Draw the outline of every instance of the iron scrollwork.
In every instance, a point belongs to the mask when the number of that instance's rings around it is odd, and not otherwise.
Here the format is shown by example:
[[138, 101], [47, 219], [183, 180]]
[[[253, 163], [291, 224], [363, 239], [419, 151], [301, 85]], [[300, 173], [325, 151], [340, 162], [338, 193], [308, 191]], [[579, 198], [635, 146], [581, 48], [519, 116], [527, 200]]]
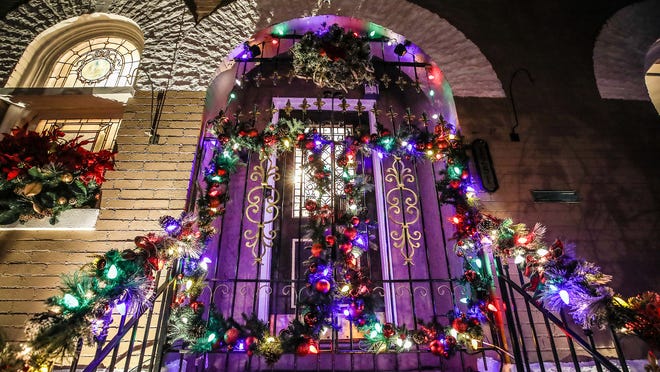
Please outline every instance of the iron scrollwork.
[[245, 243], [246, 247], [251, 249], [255, 264], [263, 264], [262, 261], [267, 250], [272, 248], [277, 232], [268, 226], [278, 219], [280, 212], [278, 205], [280, 201], [280, 195], [277, 189], [270, 184], [269, 181], [273, 184], [280, 179], [279, 169], [274, 160], [268, 157], [263, 157], [259, 164], [254, 167], [250, 175], [250, 180], [259, 183], [250, 189], [246, 197], [248, 204], [245, 210], [245, 215], [246, 219], [256, 225], [256, 229], [251, 227], [245, 230], [243, 235], [245, 239]]
[[[394, 248], [399, 249], [404, 259], [404, 265], [414, 265], [412, 260], [416, 249], [420, 248], [420, 242], [422, 235], [420, 231], [410, 229], [420, 219], [420, 211], [417, 205], [419, 198], [415, 191], [407, 186], [406, 183], [415, 183], [415, 178], [411, 169], [405, 166], [399, 157], [394, 157], [393, 164], [386, 170], [385, 181], [396, 184], [386, 194], [386, 200], [388, 207], [388, 218], [391, 222], [399, 227], [401, 231], [393, 230], [390, 233]], [[403, 249], [407, 246], [410, 249]]]

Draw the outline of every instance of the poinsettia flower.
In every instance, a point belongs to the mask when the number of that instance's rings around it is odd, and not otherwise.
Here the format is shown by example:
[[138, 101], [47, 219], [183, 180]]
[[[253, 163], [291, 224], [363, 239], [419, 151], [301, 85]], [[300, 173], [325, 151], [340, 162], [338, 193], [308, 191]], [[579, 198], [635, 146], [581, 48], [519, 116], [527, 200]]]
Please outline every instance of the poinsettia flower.
[[7, 171], [4, 169], [3, 168], [3, 173], [6, 173], [6, 179], [9, 181], [13, 180], [15, 178], [20, 174], [20, 170], [16, 168]]

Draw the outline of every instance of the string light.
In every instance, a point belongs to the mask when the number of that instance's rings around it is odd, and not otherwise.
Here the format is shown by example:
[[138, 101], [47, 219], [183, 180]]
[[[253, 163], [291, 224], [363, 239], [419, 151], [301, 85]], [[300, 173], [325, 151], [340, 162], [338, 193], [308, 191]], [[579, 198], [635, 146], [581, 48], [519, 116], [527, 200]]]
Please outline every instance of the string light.
[[74, 296], [68, 293], [64, 295], [63, 300], [65, 306], [70, 309], [74, 309], [78, 307], [79, 305], [79, 300]]
[[117, 265], [112, 264], [109, 268], [107, 273], [106, 276], [107, 278], [112, 280], [113, 279], [117, 278], [118, 274], [118, 270], [116, 266]]

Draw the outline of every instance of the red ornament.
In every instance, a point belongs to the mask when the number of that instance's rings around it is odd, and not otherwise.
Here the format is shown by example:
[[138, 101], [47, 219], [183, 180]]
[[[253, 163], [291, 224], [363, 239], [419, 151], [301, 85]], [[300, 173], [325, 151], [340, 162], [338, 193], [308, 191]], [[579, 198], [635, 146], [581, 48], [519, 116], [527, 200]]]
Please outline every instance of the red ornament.
[[229, 345], [234, 345], [238, 340], [240, 333], [240, 331], [236, 328], [232, 327], [225, 332], [224, 337], [224, 341]]
[[305, 204], [305, 209], [310, 212], [311, 212], [317, 209], [318, 205], [316, 201], [309, 199], [311, 200], [307, 200]]
[[241, 130], [238, 132], [238, 136], [243, 137], [247, 135], [247, 132], [243, 130]]
[[458, 189], [460, 187], [461, 183], [459, 180], [451, 180], [449, 184], [451, 188]]
[[254, 138], [258, 136], [258, 131], [256, 129], [252, 129], [248, 132], [248, 136]]
[[385, 323], [382, 328], [383, 334], [384, 337], [388, 338], [393, 337], [396, 331], [394, 325], [391, 323]]
[[344, 234], [349, 240], [353, 240], [356, 238], [357, 234], [358, 233], [356, 229], [352, 227], [349, 227], [344, 230]]
[[224, 194], [226, 192], [227, 186], [226, 184], [215, 184], [209, 188], [208, 195], [211, 197], [217, 197]]
[[467, 179], [469, 177], [469, 173], [467, 169], [465, 169], [462, 171], [461, 178], [463, 179]]
[[200, 302], [194, 301], [190, 303], [190, 305], [191, 309], [196, 312], [200, 307], [201, 306], [203, 306]]
[[447, 356], [446, 353], [444, 345], [438, 340], [433, 340], [429, 345], [429, 346], [431, 353], [437, 356]]
[[315, 287], [316, 291], [326, 294], [330, 291], [331, 287], [331, 283], [328, 280], [324, 279], [320, 279], [315, 283]]
[[464, 318], [456, 318], [452, 323], [452, 328], [454, 328], [457, 332], [462, 333], [466, 332], [468, 328], [468, 324]]
[[353, 184], [346, 184], [344, 188], [345, 195], [346, 194], [350, 194], [354, 191], [354, 187]]
[[365, 144], [370, 142], [370, 136], [368, 135], [363, 135], [361, 138], [361, 142], [365, 143]]
[[297, 135], [297, 140], [300, 141], [304, 140], [305, 138], [305, 134], [300, 133], [300, 134]]
[[309, 354], [309, 343], [306, 342], [300, 343], [296, 349], [296, 354], [299, 356], [305, 356]]
[[352, 249], [352, 244], [349, 242], [345, 242], [347, 243], [342, 243], [339, 247], [341, 251], [342, 251], [346, 254], [348, 254]]
[[248, 336], [247, 338], [246, 336], [245, 343], [247, 348], [250, 349], [251, 349], [252, 344], [253, 345], [257, 346], [255, 345], [258, 343], [258, 339], [254, 336]]
[[327, 235], [325, 238], [325, 240], [328, 246], [334, 246], [336, 242], [336, 238], [332, 235]]
[[312, 141], [307, 141], [305, 144], [305, 148], [308, 150], [313, 150], [315, 147], [316, 146], [314, 142]]
[[219, 198], [215, 197], [211, 197], [209, 200], [209, 208], [218, 208], [221, 204], [221, 202]]
[[216, 174], [219, 176], [223, 177], [227, 175], [227, 171], [225, 169], [221, 168], [219, 168], [218, 170], [217, 168]]
[[436, 142], [438, 148], [441, 150], [447, 149], [449, 147], [449, 143], [445, 140], [443, 139], [441, 139]]
[[360, 223], [360, 219], [356, 216], [354, 216], [353, 218], [352, 216], [351, 223], [355, 226], [356, 226]]
[[316, 257], [320, 257], [320, 256], [324, 249], [323, 248], [322, 244], [318, 243], [314, 243], [311, 248], [311, 250], [312, 256]]

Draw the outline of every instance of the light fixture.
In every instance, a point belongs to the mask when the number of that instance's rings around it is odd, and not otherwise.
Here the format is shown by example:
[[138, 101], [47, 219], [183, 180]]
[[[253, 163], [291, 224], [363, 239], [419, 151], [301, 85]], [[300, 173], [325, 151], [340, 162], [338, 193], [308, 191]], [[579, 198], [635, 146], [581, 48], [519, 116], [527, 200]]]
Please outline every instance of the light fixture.
[[[395, 46], [394, 51], [395, 54], [401, 57], [405, 55], [407, 52], [406, 46], [403, 44], [400, 43]], [[407, 40], [406, 43], [409, 43]]]
[[529, 71], [525, 68], [518, 68], [512, 75], [509, 82], [509, 97], [511, 102], [512, 108], [514, 114], [515, 124], [511, 129], [510, 136], [510, 140], [513, 142], [520, 142], [520, 137], [516, 130], [519, 125], [518, 115], [515, 102], [512, 88], [515, 78], [520, 72], [524, 72], [527, 76], [532, 85], [534, 84], [534, 80], [531, 75]]
[[255, 58], [261, 55], [261, 50], [259, 46], [255, 44], [249, 47], [249, 50], [252, 58]]

